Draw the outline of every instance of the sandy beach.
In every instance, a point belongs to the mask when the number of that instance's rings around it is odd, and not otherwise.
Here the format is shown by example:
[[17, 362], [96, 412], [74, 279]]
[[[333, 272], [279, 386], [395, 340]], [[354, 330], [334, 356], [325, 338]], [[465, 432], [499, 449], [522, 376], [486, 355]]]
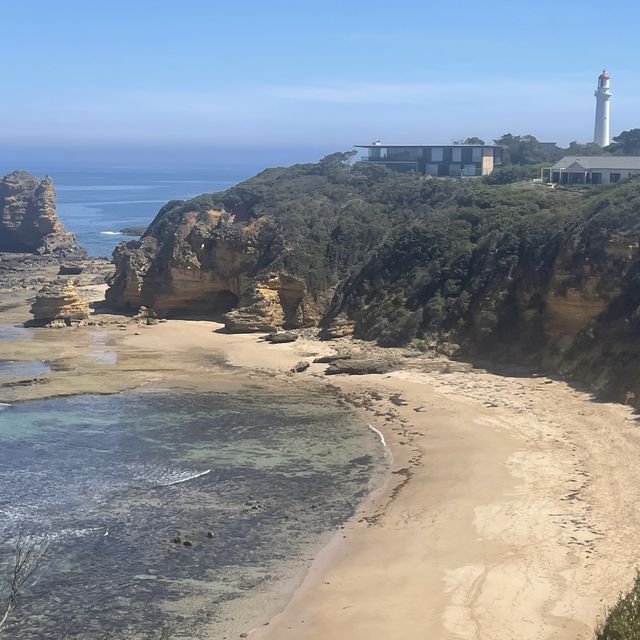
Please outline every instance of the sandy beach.
[[[152, 383], [179, 385], [182, 380], [207, 382], [215, 372], [215, 385], [240, 373], [283, 385], [330, 386], [385, 438], [390, 469], [384, 485], [377, 489], [317, 556], [294, 592], [275, 598], [254, 630], [246, 630], [252, 640], [274, 640], [426, 638], [574, 640], [591, 638], [594, 626], [621, 591], [629, 587], [640, 559], [637, 540], [640, 518], [636, 505], [640, 435], [634, 413], [625, 406], [595, 402], [589, 394], [551, 378], [489, 373], [466, 364], [408, 353], [401, 369], [388, 375], [324, 376], [325, 365], [313, 364], [303, 373], [291, 374], [292, 365], [338, 349], [373, 348], [348, 341], [324, 342], [304, 338], [290, 344], [270, 345], [255, 335], [228, 335], [212, 322], [173, 320], [146, 327], [129, 322], [104, 328], [38, 329], [34, 338], [3, 344], [3, 358], [69, 360], [83, 365], [50, 372], [45, 383], [3, 388], [3, 402], [68, 393], [110, 391]], [[2, 316], [2, 322], [16, 322], [26, 309], [17, 302]], [[97, 350], [114, 353], [113, 361], [95, 356]]]

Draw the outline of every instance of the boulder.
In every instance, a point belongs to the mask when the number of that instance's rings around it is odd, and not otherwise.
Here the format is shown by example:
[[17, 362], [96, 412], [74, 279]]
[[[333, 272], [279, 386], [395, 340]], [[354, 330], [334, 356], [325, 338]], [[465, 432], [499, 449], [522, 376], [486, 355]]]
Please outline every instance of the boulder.
[[298, 340], [299, 336], [298, 334], [291, 332], [276, 332], [265, 336], [265, 340], [274, 344], [278, 344], [294, 342]]
[[74, 284], [70, 281], [59, 280], [41, 287], [30, 310], [35, 319], [29, 324], [40, 325], [51, 323], [59, 325], [63, 322], [67, 325], [77, 323], [88, 318], [89, 314], [89, 308], [86, 302], [82, 300]]
[[326, 375], [347, 374], [352, 375], [381, 374], [390, 372], [398, 365], [394, 360], [385, 358], [372, 357], [370, 358], [353, 358], [341, 360], [334, 360], [325, 371]]
[[353, 335], [355, 326], [355, 323], [347, 318], [343, 313], [334, 318], [330, 325], [322, 330], [320, 337], [326, 340], [336, 339]]
[[316, 357], [313, 362], [316, 363], [327, 363], [327, 364], [335, 362], [335, 361], [352, 359], [353, 355], [345, 354], [343, 355], [328, 355], [324, 356]]
[[17, 171], [0, 178], [0, 251], [24, 253], [45, 254], [70, 255], [83, 257], [87, 254], [78, 247], [74, 235], [66, 231], [57, 215], [55, 190], [51, 178], [45, 177], [42, 181], [23, 171]]
[[125, 227], [119, 231], [122, 235], [136, 237], [142, 236], [146, 232], [146, 227], [140, 226], [133, 226], [131, 227]]
[[83, 271], [83, 266], [77, 265], [60, 265], [58, 272], [58, 275], [80, 275]]
[[310, 363], [306, 361], [301, 361], [292, 367], [291, 372], [295, 373], [299, 373], [303, 372], [309, 368], [310, 367]]

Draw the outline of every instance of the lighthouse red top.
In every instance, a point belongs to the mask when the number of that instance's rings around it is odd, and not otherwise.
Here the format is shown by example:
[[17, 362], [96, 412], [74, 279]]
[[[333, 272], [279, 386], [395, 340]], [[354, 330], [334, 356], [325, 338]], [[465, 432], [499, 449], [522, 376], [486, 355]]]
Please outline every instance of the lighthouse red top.
[[610, 78], [609, 74], [605, 71], [607, 70], [603, 70], [603, 72], [599, 75], [599, 79], [601, 80], [605, 80]]

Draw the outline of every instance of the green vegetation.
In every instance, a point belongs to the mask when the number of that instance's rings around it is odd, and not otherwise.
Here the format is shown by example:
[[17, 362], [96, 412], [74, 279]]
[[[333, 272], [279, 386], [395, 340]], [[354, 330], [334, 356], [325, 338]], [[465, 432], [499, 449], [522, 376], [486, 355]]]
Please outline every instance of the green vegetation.
[[640, 129], [636, 128], [630, 130], [624, 131], [613, 138], [613, 143], [606, 147], [606, 151], [615, 155], [640, 155]]
[[[552, 153], [531, 136], [504, 136], [496, 142], [510, 146], [513, 162], [484, 180], [446, 179], [396, 172], [375, 164], [349, 162], [353, 154], [332, 154], [318, 163], [270, 169], [222, 193], [205, 195], [190, 201], [167, 203], [145, 235], [158, 244], [130, 243], [133, 252], [155, 251], [152, 269], [161, 269], [173, 256], [174, 245], [162, 239], [179, 233], [184, 214], [223, 208], [235, 214], [240, 222], [256, 221], [259, 235], [250, 250], [257, 256], [250, 278], [279, 271], [303, 279], [327, 326], [339, 316], [354, 320], [356, 336], [387, 346], [414, 344], [419, 348], [441, 348], [466, 355], [551, 368], [589, 385], [595, 392], [615, 400], [640, 399], [640, 257], [640, 178], [619, 183], [566, 190], [521, 180]], [[640, 579], [631, 593], [620, 600], [596, 637], [600, 640], [640, 639]], [[219, 222], [204, 224], [189, 250], [204, 247], [215, 234], [241, 235], [243, 227], [224, 217]], [[577, 323], [564, 331], [553, 328], [568, 317]], [[631, 144], [632, 137], [620, 135], [615, 144]], [[142, 253], [134, 254], [125, 263], [135, 265]], [[605, 310], [589, 321], [593, 308]], [[554, 314], [553, 306], [564, 304], [565, 308]]]
[[507, 152], [507, 162], [512, 164], [521, 165], [532, 165], [555, 162], [566, 154], [564, 150], [554, 145], [547, 145], [538, 141], [536, 137], [530, 134], [524, 135], [513, 135], [508, 133], [493, 141], [495, 144], [506, 148]]
[[632, 589], [627, 595], [621, 596], [617, 603], [610, 611], [605, 622], [596, 631], [595, 640], [637, 640], [640, 636], [640, 574], [638, 574]]
[[[387, 345], [399, 345], [414, 341], [449, 341], [460, 345], [465, 351], [534, 362], [541, 358], [541, 346], [549, 340], [541, 320], [545, 306], [542, 294], [549, 287], [554, 266], [568, 245], [579, 247], [570, 255], [577, 285], [583, 277], [580, 266], [588, 262], [593, 273], [603, 272], [610, 287], [626, 288], [625, 272], [619, 262], [606, 258], [606, 243], [612, 236], [638, 233], [640, 204], [640, 181], [629, 181], [616, 186], [567, 191], [529, 182], [504, 184], [499, 171], [492, 180], [441, 179], [391, 171], [377, 164], [349, 163], [352, 153], [330, 155], [318, 163], [266, 170], [253, 178], [222, 193], [202, 196], [186, 203], [169, 203], [160, 213], [151, 228], [176, 227], [185, 211], [226, 208], [243, 220], [264, 218], [259, 240], [256, 273], [282, 271], [302, 279], [325, 313], [326, 324], [341, 313], [356, 321], [356, 335]], [[628, 290], [625, 304], [610, 310], [612, 322], [634, 314], [636, 297]], [[527, 172], [527, 166], [509, 165], [503, 172]]]
[[455, 141], [454, 144], [461, 145], [484, 145], [486, 141], [476, 136], [471, 136], [473, 137], [469, 137], [459, 140]]

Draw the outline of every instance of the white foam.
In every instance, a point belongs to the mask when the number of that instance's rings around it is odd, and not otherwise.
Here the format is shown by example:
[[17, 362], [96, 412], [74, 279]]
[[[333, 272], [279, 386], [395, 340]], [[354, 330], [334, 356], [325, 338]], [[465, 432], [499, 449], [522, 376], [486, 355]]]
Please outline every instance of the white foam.
[[186, 482], [211, 473], [211, 469], [200, 471], [195, 471], [191, 469], [165, 467], [158, 465], [134, 464], [126, 465], [133, 478], [133, 483], [139, 486], [166, 487]]
[[391, 451], [387, 444], [383, 434], [377, 429], [370, 424], [367, 426], [375, 433], [379, 436], [384, 452], [385, 459], [387, 456], [391, 457]]
[[12, 405], [8, 403], [4, 403], [0, 402], [0, 411], [10, 408]]
[[100, 234], [107, 235], [121, 235], [123, 234], [119, 231], [101, 231]]
[[[177, 472], [170, 472], [166, 481], [159, 483], [158, 486], [172, 486], [178, 484], [183, 483], [196, 478], [201, 477], [210, 473], [211, 469], [205, 470], [207, 471], [193, 473], [176, 471]], [[172, 475], [176, 479], [170, 479]]]

